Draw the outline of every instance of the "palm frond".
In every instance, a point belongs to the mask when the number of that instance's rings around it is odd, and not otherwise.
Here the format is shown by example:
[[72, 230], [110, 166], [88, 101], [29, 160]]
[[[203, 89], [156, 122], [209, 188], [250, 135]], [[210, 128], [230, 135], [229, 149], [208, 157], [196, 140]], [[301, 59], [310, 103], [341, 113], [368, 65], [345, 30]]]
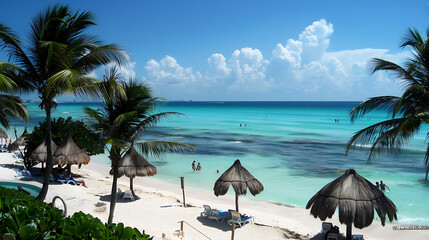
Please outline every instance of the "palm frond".
[[399, 97], [393, 96], [381, 96], [379, 97], [375, 97], [371, 98], [364, 102], [360, 103], [357, 107], [353, 108], [351, 112], [350, 113], [351, 122], [353, 122], [357, 119], [374, 110], [385, 110], [390, 113], [394, 112], [400, 99]]
[[361, 130], [355, 133], [349, 141], [347, 145], [347, 150], [346, 154], [348, 154], [350, 150], [354, 149], [358, 146], [362, 146], [371, 144], [370, 154], [367, 161], [370, 163], [373, 153], [385, 150], [395, 150], [406, 144], [413, 135], [419, 132], [422, 121], [426, 121], [429, 120], [429, 114], [425, 114], [419, 114], [412, 117], [392, 119], [377, 123]]
[[8, 129], [10, 125], [9, 117], [18, 117], [22, 119], [23, 120], [28, 120], [29, 116], [26, 106], [24, 105], [22, 100], [18, 97], [12, 95], [8, 95], [0, 94], [0, 122], [4, 127]]
[[167, 141], [147, 141], [145, 142], [136, 143], [135, 145], [137, 150], [142, 154], [148, 156], [152, 156], [159, 157], [166, 153], [182, 153], [195, 151], [195, 149], [191, 146], [183, 143]]

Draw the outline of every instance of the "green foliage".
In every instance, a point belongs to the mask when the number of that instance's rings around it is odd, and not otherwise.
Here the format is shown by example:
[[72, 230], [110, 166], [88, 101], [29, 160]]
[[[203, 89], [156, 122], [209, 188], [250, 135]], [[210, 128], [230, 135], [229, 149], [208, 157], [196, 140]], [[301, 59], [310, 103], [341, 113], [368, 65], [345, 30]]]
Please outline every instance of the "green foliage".
[[[410, 30], [401, 47], [407, 47], [411, 48], [411, 56], [401, 65], [381, 59], [376, 58], [372, 60], [374, 64], [373, 72], [382, 71], [386, 71], [396, 77], [397, 81], [403, 89], [402, 96], [387, 96], [373, 97], [362, 103], [351, 111], [350, 116], [352, 122], [360, 118], [373, 111], [385, 110], [388, 114], [389, 119], [377, 123], [356, 132], [348, 142], [347, 152], [359, 146], [370, 144], [371, 146], [368, 163], [374, 154], [384, 151], [391, 151], [399, 149], [410, 141], [412, 137], [424, 129], [421, 125], [429, 123], [429, 29], [426, 33], [426, 38], [423, 38], [417, 30]], [[429, 173], [429, 146], [428, 144], [425, 157], [426, 177], [426, 181]], [[426, 143], [429, 139], [429, 132], [426, 137]]]
[[[70, 133], [75, 143], [82, 149], [86, 151], [89, 155], [93, 155], [100, 154], [104, 153], [104, 144], [100, 141], [100, 136], [92, 131], [81, 121], [73, 121], [71, 117], [65, 119], [61, 117], [51, 121], [52, 140], [58, 145], [62, 144], [61, 143], [68, 135]], [[45, 139], [46, 135], [46, 121], [45, 121], [34, 128], [33, 132], [27, 136], [25, 154], [27, 158]]]
[[74, 213], [71, 217], [65, 217], [62, 211], [51, 206], [51, 205], [38, 201], [33, 197], [27, 194], [12, 189], [8, 189], [0, 186], [0, 235], [6, 233], [10, 233], [14, 234], [16, 238], [24, 240], [29, 239], [105, 239], [113, 240], [126, 239], [153, 239], [148, 235], [142, 234], [137, 228], [125, 227], [123, 223], [115, 224], [104, 224], [98, 219], [89, 214], [81, 212]]

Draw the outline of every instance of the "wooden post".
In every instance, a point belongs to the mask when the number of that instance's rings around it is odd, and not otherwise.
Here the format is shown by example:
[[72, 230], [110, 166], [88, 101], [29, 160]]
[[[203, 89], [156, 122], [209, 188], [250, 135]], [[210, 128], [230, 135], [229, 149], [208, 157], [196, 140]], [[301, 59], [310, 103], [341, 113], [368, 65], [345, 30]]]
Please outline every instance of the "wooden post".
[[184, 177], [180, 177], [181, 181], [181, 185], [183, 196], [183, 206], [186, 207], [185, 198], [184, 183]]
[[235, 196], [236, 210], [236, 212], [240, 213], [239, 212], [238, 199], [238, 195], [236, 192]]
[[233, 223], [232, 226], [232, 231], [231, 240], [234, 240], [235, 227], [235, 223]]

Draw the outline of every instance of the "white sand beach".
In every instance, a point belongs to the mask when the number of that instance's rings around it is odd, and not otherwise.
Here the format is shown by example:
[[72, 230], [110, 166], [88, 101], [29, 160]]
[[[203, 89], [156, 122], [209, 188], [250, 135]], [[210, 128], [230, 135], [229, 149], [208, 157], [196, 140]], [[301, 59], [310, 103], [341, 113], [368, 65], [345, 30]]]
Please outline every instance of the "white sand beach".
[[[134, 201], [126, 200], [118, 200], [115, 211], [114, 222], [122, 222], [126, 225], [138, 228], [157, 239], [172, 239], [231, 239], [231, 226], [225, 222], [218, 223], [214, 220], [200, 217], [204, 204], [223, 210], [234, 208], [234, 197], [231, 193], [217, 198], [210, 189], [202, 190], [185, 186], [186, 203], [193, 206], [185, 208], [181, 206], [182, 193], [179, 180], [177, 184], [168, 183], [150, 177], [142, 178], [137, 177], [134, 181], [134, 188], [140, 198]], [[298, 233], [302, 239], [320, 239], [321, 221], [310, 215], [310, 211], [299, 207], [290, 207], [262, 201], [257, 201], [242, 196], [239, 201], [241, 213], [254, 216], [254, 223], [245, 225], [235, 231], [235, 239], [295, 239], [291, 233]], [[51, 183], [46, 201], [51, 202], [54, 196], [59, 196], [64, 199], [67, 205], [68, 216], [78, 211], [89, 213], [99, 218], [103, 221], [107, 221], [109, 211], [112, 177], [108, 175], [109, 167], [90, 163], [79, 169], [73, 165], [72, 172], [76, 175], [76, 179], [83, 179], [88, 187]], [[388, 223], [383, 227], [379, 220], [374, 220], [372, 225], [363, 229], [353, 229], [353, 234], [363, 234], [366, 240], [397, 239], [429, 239], [429, 230], [410, 230], [394, 231], [392, 227], [398, 225]], [[0, 153], [0, 181], [22, 181], [26, 183], [41, 186], [42, 176], [30, 181], [23, 181], [16, 173], [14, 169], [22, 169], [22, 164], [17, 163], [10, 153]], [[123, 177], [118, 180], [119, 186], [123, 191], [129, 188], [129, 178]], [[341, 233], [345, 234], [345, 225], [339, 224], [337, 216], [327, 220], [340, 228]], [[184, 228], [184, 238], [172, 235], [180, 229], [180, 221], [185, 221]]]

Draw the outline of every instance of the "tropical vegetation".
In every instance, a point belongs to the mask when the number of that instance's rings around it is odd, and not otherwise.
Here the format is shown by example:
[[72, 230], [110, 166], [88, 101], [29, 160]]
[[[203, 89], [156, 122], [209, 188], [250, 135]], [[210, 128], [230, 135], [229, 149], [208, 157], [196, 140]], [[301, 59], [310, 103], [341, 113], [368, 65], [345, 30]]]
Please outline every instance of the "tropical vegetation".
[[[121, 64], [129, 58], [118, 46], [112, 44], [104, 45], [93, 36], [86, 33], [88, 27], [95, 25], [92, 13], [88, 11], [78, 12], [73, 12], [66, 6], [55, 5], [48, 8], [33, 19], [30, 31], [29, 42], [24, 44], [10, 28], [0, 23], [0, 37], [1, 49], [7, 52], [10, 63], [0, 63], [0, 70], [17, 84], [22, 91], [33, 91], [37, 92], [41, 100], [40, 108], [46, 112], [46, 141], [51, 142], [51, 110], [56, 108], [55, 98], [60, 95], [72, 93], [80, 96], [97, 95], [99, 90], [96, 84], [97, 80], [87, 76], [97, 68], [108, 63], [114, 62]], [[49, 176], [52, 166], [52, 152], [51, 145], [47, 143], [47, 162], [42, 191], [37, 198], [42, 201], [46, 196], [48, 190]]]
[[[60, 117], [57, 119], [51, 119], [51, 131], [52, 141], [58, 145], [60, 145], [65, 138], [70, 134], [73, 138], [74, 142], [89, 155], [104, 154], [104, 144], [100, 141], [101, 137], [97, 134], [91, 131], [85, 123], [81, 121], [74, 121], [71, 116], [66, 119]], [[24, 159], [28, 159], [31, 154], [46, 138], [46, 121], [39, 123], [39, 126], [35, 126], [33, 131], [26, 136], [26, 144], [24, 154]]]
[[[426, 37], [422, 37], [418, 31], [410, 29], [401, 48], [411, 47], [411, 57], [404, 62], [403, 66], [386, 60], [376, 58], [372, 60], [375, 65], [373, 72], [382, 71], [390, 72], [396, 76], [398, 81], [403, 88], [403, 92], [401, 96], [381, 96], [371, 98], [361, 103], [351, 111], [350, 116], [352, 122], [370, 112], [375, 111], [383, 110], [387, 112], [390, 119], [375, 124], [365, 128], [355, 133], [348, 143], [348, 151], [358, 146], [367, 144], [371, 144], [370, 153], [368, 161], [370, 161], [374, 153], [386, 150], [396, 150], [408, 143], [413, 136], [422, 130], [422, 124], [429, 124], [429, 29], [426, 33]], [[427, 147], [424, 159], [426, 170], [426, 181], [429, 173], [429, 131], [426, 136]]]
[[5, 188], [0, 186], [0, 237], [5, 233], [11, 233], [18, 239], [24, 240], [53, 239], [107, 239], [111, 240], [134, 239], [152, 239], [152, 237], [141, 232], [137, 228], [125, 227], [123, 223], [113, 224], [104, 224], [97, 218], [82, 212], [77, 212], [69, 217], [65, 217], [62, 211], [46, 203], [37, 200], [33, 197], [23, 192], [12, 189]]
[[[159, 156], [164, 153], [169, 152], [181, 152], [194, 150], [191, 146], [182, 143], [166, 141], [157, 141], [135, 142], [146, 130], [157, 124], [160, 120], [172, 115], [177, 115], [180, 113], [172, 112], [154, 112], [156, 101], [161, 99], [152, 97], [151, 92], [147, 85], [143, 82], [138, 82], [134, 79], [124, 81], [116, 69], [111, 69], [104, 77], [104, 81], [106, 89], [98, 109], [94, 109], [87, 107], [84, 110], [89, 117], [89, 124], [94, 132], [100, 133], [103, 138], [109, 153], [113, 175], [113, 180], [111, 193], [110, 208], [108, 223], [112, 223], [116, 200], [118, 168], [118, 162], [128, 149], [133, 146], [146, 156], [150, 155]], [[108, 87], [111, 85], [117, 86], [117, 82], [123, 88], [118, 88]]]
[[[11, 128], [10, 127], [10, 122], [9, 118], [19, 117], [23, 120], [27, 120], [29, 116], [26, 106], [23, 103], [22, 99], [16, 96], [12, 95], [13, 91], [18, 90], [18, 85], [11, 79], [15, 77], [14, 65], [5, 63], [3, 64], [0, 63], [0, 92], [4, 94], [0, 94], [0, 106], [2, 106], [0, 109], [0, 124], [7, 129]], [[2, 45], [0, 41], [0, 48], [3, 48], [3, 43]], [[0, 33], [1, 31], [1, 24], [0, 26]]]

